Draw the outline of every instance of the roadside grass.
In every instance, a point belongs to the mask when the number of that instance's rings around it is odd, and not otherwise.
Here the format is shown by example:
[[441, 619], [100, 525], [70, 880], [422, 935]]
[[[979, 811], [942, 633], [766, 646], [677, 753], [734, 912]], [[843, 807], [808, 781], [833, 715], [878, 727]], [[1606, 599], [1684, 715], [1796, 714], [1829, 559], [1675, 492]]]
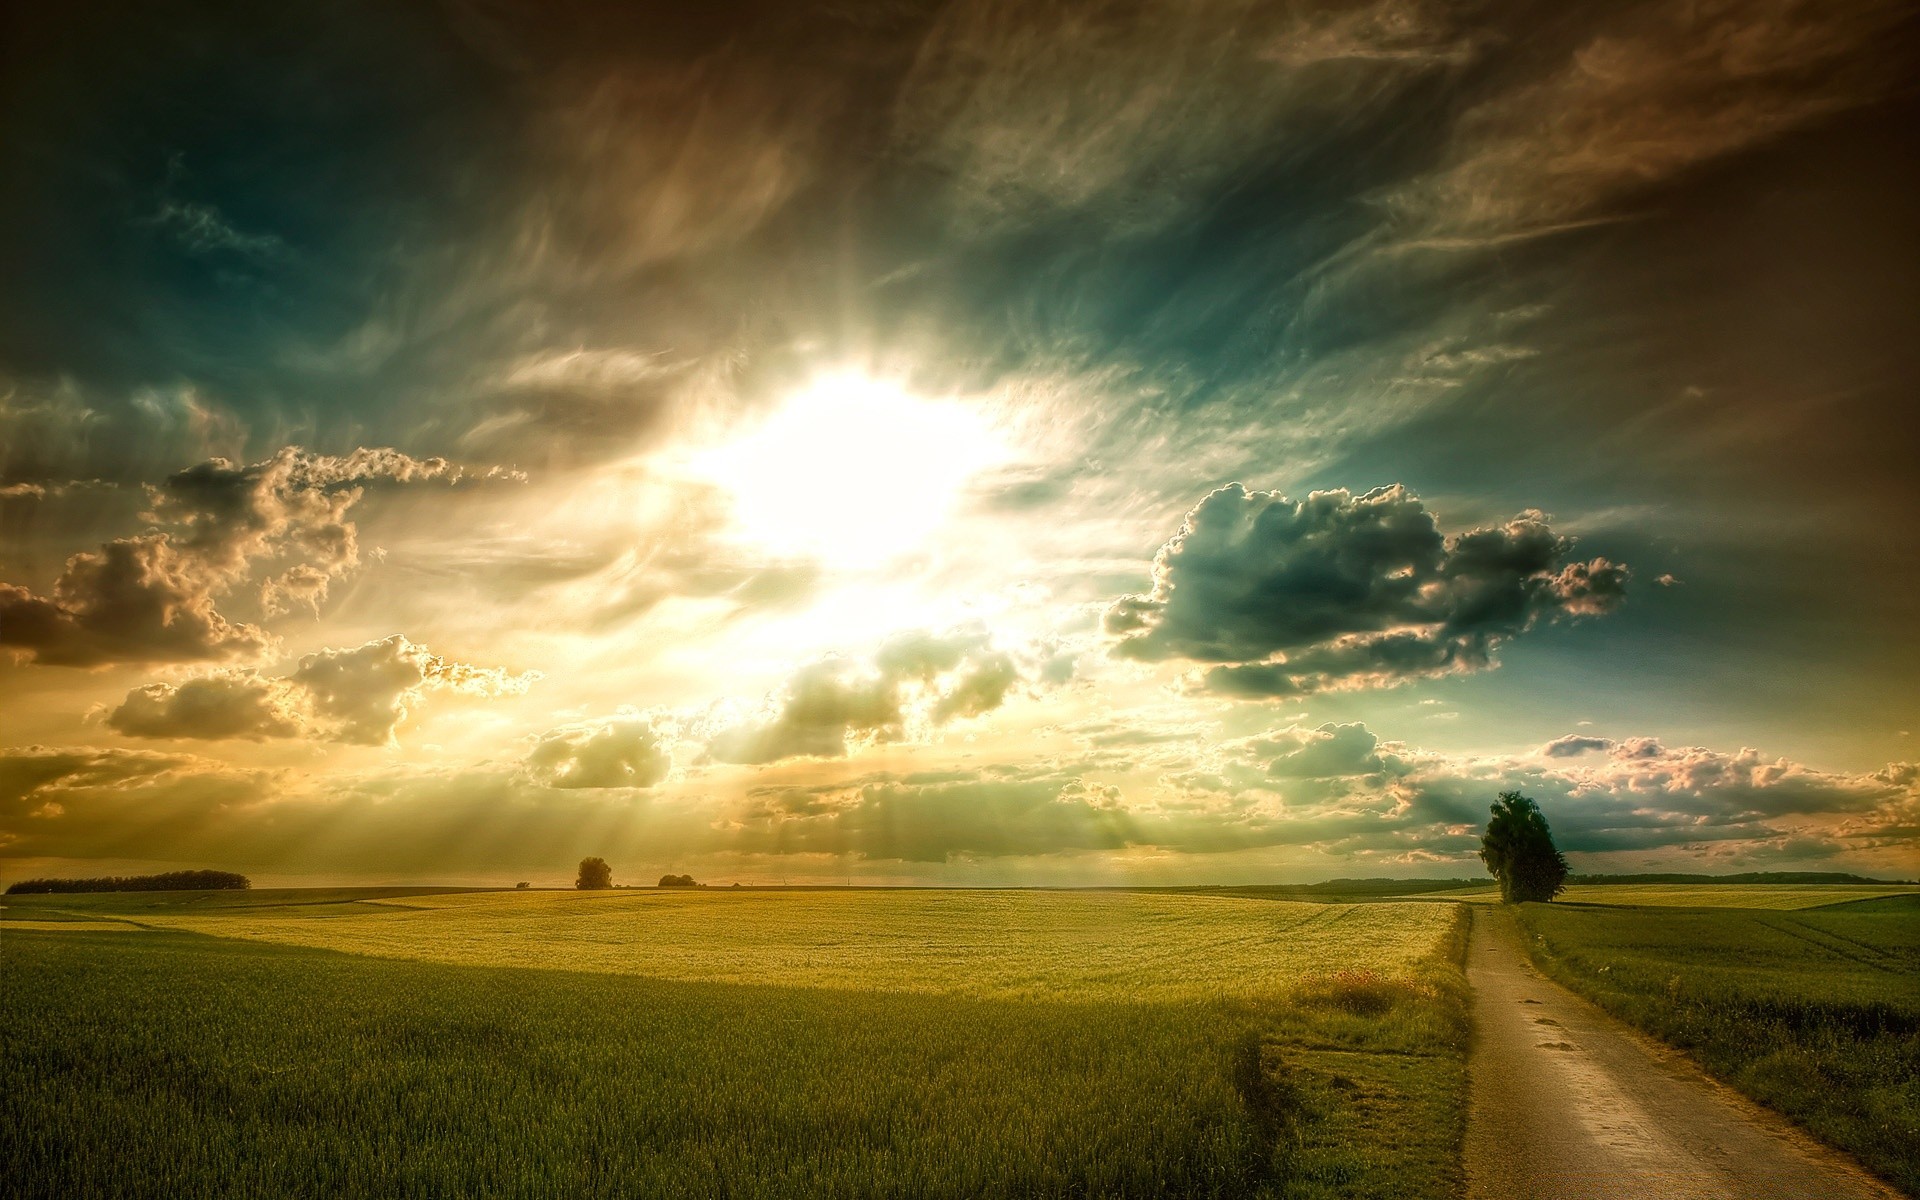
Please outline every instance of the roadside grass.
[[[1736, 908], [1790, 911], [1890, 897], [1920, 897], [1920, 886], [1896, 884], [1878, 885], [1846, 884], [1572, 884], [1556, 899], [1555, 903], [1642, 907]], [[1499, 890], [1490, 886], [1428, 894], [1430, 898], [1480, 903], [1499, 903]]]
[[1920, 1194], [1920, 896], [1905, 895], [1793, 912], [1730, 909], [1624, 908], [1528, 904], [1517, 911], [1537, 965], [1622, 1018], [1691, 1053], [1713, 1074], [1791, 1118], [1911, 1194]]
[[[1024, 950], [1047, 987], [1008, 988], [1002, 961], [985, 990], [962, 986], [967, 954], [957, 952], [939, 989], [903, 987], [870, 957], [883, 987], [819, 986], [785, 960], [755, 983], [655, 979], [620, 973], [414, 962], [167, 931], [22, 930], [10, 904], [0, 944], [0, 1160], [9, 1163], [9, 1195], [581, 1196], [1443, 1197], [1457, 1193], [1466, 1034], [1461, 915], [1395, 905], [1357, 918], [1341, 952], [1288, 959], [1290, 974], [1244, 990], [1209, 977], [1246, 968], [1247, 957], [1220, 957], [1212, 916], [1153, 915], [1198, 937], [1202, 953], [1166, 957], [1183, 987], [1137, 996], [1120, 987], [1145, 961], [1122, 962], [1111, 979], [1095, 959], [1042, 962], [1060, 943], [1032, 933]], [[730, 905], [726, 922], [680, 925], [680, 933], [765, 945], [753, 909]], [[633, 911], [616, 905], [578, 917], [629, 948]], [[949, 940], [967, 948], [993, 939], [965, 909], [943, 911]], [[872, 914], [883, 947], [889, 922], [933, 919], [913, 908]], [[427, 910], [454, 926], [487, 918], [454, 904]], [[1408, 957], [1386, 930], [1402, 921], [1422, 950]], [[837, 919], [825, 921], [818, 953], [848, 969], [832, 952]], [[1034, 926], [1071, 921], [1072, 912], [1042, 906]], [[310, 918], [311, 925], [350, 927], [358, 915]]]

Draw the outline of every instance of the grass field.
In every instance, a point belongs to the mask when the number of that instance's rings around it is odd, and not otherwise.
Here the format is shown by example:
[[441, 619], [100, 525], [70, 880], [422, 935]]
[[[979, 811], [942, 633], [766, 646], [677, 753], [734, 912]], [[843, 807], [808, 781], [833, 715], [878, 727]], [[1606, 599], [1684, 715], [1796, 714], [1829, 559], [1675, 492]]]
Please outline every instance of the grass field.
[[[1164, 1001], [1276, 998], [1313, 973], [1355, 967], [1403, 976], [1428, 957], [1456, 919], [1446, 908], [1372, 904], [1265, 903], [1234, 898], [1089, 892], [871, 890], [806, 892], [500, 892], [439, 895], [332, 904], [248, 905], [216, 910], [103, 896], [77, 912], [96, 919], [116, 913], [147, 926], [447, 964], [581, 970], [678, 980], [1041, 999]], [[64, 907], [50, 902], [19, 905], [22, 914]]]
[[1457, 909], [1430, 905], [1314, 905], [1196, 896], [1101, 893], [798, 892], [662, 894], [470, 893], [288, 903], [260, 895], [199, 901], [136, 895], [10, 899], [0, 945], [0, 1138], [16, 1195], [308, 1195], [1159, 1196], [1449, 1196], [1457, 1190], [1465, 1037]]
[[[1787, 911], [1822, 907], [1891, 897], [1920, 895], [1920, 887], [1899, 884], [1877, 885], [1845, 884], [1570, 884], [1555, 902], [1564, 904], [1642, 907], [1725, 907]], [[1432, 898], [1472, 902], [1499, 903], [1498, 889], [1488, 887], [1435, 893]]]
[[1796, 1120], [1910, 1193], [1920, 1195], [1920, 895], [1908, 894], [1784, 912], [1762, 907], [1705, 909], [1585, 907], [1531, 904], [1518, 910], [1540, 966], [1621, 1017], [1688, 1051], [1719, 1077]]

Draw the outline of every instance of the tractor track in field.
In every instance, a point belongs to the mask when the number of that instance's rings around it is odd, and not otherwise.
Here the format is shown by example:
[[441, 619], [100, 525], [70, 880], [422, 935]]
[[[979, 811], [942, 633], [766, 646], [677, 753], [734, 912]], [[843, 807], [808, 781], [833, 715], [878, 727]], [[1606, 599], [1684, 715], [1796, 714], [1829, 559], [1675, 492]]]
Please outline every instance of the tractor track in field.
[[1814, 1141], [1787, 1121], [1708, 1077], [1681, 1053], [1633, 1030], [1531, 967], [1514, 916], [1494, 906], [1474, 905], [1467, 974], [1474, 993], [1466, 1163], [1469, 1200], [1595, 1200], [1635, 1197], [1687, 1200], [1898, 1200], [1900, 1193], [1872, 1177], [1845, 1156]]

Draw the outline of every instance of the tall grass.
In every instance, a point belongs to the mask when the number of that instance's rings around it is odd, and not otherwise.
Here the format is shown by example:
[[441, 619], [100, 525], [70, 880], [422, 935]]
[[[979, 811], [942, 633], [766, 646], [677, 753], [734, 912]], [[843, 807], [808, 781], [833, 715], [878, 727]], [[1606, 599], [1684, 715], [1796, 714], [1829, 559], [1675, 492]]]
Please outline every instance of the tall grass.
[[[170, 932], [24, 931], [5, 925], [0, 976], [0, 1145], [12, 1193], [24, 1196], [664, 1196], [811, 1197], [1448, 1196], [1455, 1187], [1465, 1008], [1452, 956], [1456, 927], [1405, 909], [1427, 946], [1410, 964], [1353, 938], [1344, 954], [1249, 993], [1208, 981], [1245, 960], [1174, 955], [1169, 970], [1189, 980], [1174, 1000], [1119, 994], [1090, 960], [1073, 960], [1095, 986], [1036, 994], [971, 994], [947, 984], [945, 992], [665, 980], [614, 974], [412, 962]], [[958, 921], [945, 936], [971, 945], [980, 933]], [[759, 938], [733, 907], [733, 940]]]
[[1902, 896], [1840, 907], [1794, 912], [1522, 906], [1519, 916], [1540, 966], [1623, 1018], [1692, 1053], [1710, 1072], [1796, 1120], [1910, 1193], [1920, 1194], [1920, 897]]

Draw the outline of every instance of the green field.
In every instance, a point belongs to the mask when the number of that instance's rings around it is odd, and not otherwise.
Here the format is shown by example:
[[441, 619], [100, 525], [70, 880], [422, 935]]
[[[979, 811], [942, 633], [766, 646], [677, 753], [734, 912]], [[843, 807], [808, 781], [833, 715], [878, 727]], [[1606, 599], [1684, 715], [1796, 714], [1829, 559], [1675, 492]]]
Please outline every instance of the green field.
[[1914, 1195], [1920, 1193], [1920, 895], [1908, 893], [1829, 907], [1776, 912], [1772, 906], [1706, 909], [1585, 907], [1529, 904], [1518, 910], [1537, 962], [1553, 976], [1588, 995], [1615, 1014], [1688, 1051], [1708, 1070], [1792, 1118]]
[[0, 981], [0, 1135], [15, 1195], [292, 1195], [1033, 1196], [1448, 1196], [1458, 1191], [1465, 1029], [1458, 909], [1441, 904], [1318, 905], [1174, 894], [908, 892], [482, 893], [385, 897], [51, 896], [8, 900]]
[[[1576, 884], [1568, 885], [1555, 902], [1564, 904], [1640, 907], [1722, 907], [1778, 910], [1786, 911], [1821, 907], [1891, 897], [1920, 895], [1920, 889], [1912, 885], [1821, 884]], [[1433, 894], [1434, 898], [1484, 903], [1499, 903], [1498, 889], [1487, 887]]]
[[[1403, 976], [1429, 957], [1456, 919], [1446, 908], [1374, 904], [1264, 903], [1235, 898], [1092, 892], [870, 890], [770, 892], [498, 892], [423, 896], [342, 904], [248, 905], [222, 910], [124, 902], [91, 905], [88, 916], [122, 913], [146, 926], [448, 964], [578, 970], [675, 980], [1015, 998], [1173, 1002], [1277, 999], [1310, 975], [1352, 966]], [[51, 902], [21, 908], [60, 908]]]

